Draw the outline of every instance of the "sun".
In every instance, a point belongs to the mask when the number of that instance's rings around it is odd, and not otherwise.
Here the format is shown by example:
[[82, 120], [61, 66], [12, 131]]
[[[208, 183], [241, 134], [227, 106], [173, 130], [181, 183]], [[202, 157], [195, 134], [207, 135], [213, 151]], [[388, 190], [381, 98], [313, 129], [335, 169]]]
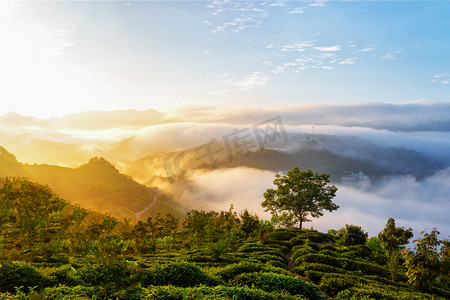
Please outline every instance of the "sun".
[[18, 21], [14, 16], [19, 13], [25, 5], [31, 5], [31, 2], [22, 4], [16, 1], [2, 0], [0, 4], [0, 35], [2, 39], [2, 47], [0, 47], [0, 81], [2, 85], [0, 92], [1, 105], [0, 114], [12, 111], [25, 115], [46, 118], [95, 108], [96, 99], [101, 99], [95, 87], [95, 77], [91, 74], [89, 69], [78, 66], [64, 59], [64, 52], [72, 46], [70, 32], [58, 31], [45, 24], [31, 21]]

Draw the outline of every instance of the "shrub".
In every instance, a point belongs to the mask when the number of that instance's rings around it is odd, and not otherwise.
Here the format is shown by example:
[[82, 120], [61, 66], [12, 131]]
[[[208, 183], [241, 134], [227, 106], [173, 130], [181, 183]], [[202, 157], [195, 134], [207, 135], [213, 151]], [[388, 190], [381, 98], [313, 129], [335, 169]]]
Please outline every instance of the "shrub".
[[370, 248], [369, 248], [365, 245], [353, 245], [355, 246], [350, 246], [346, 249], [347, 250], [341, 254], [344, 255], [354, 259], [356, 257], [365, 259], [373, 257], [372, 256], [372, 252]]
[[374, 275], [386, 278], [390, 278], [392, 276], [391, 275], [390, 271], [386, 268], [379, 266], [379, 265], [367, 262], [355, 262], [357, 263], [353, 266], [358, 269], [356, 270], [361, 270], [364, 274], [369, 275]]
[[46, 268], [38, 271], [42, 274], [47, 278], [48, 285], [53, 286], [61, 284], [67, 286], [75, 286], [83, 284], [80, 274], [70, 265], [64, 265], [57, 268]]
[[335, 252], [339, 251], [333, 246], [328, 244], [326, 245], [321, 246], [321, 250], [327, 250]]
[[280, 268], [287, 269], [287, 265], [288, 264], [284, 263], [278, 261], [270, 260], [271, 261], [267, 261], [266, 264], [270, 266]]
[[45, 294], [45, 299], [52, 300], [66, 299], [64, 300], [92, 299], [96, 296], [96, 292], [97, 288], [95, 287], [88, 287], [80, 285], [72, 287], [70, 287], [63, 285], [53, 287], [49, 287], [44, 290]]
[[291, 261], [295, 263], [299, 257], [309, 254], [313, 253], [317, 253], [313, 249], [305, 247], [303, 247], [298, 249], [294, 252], [293, 253], [291, 257]]
[[338, 293], [351, 287], [354, 286], [354, 283], [343, 278], [337, 277], [323, 277], [321, 282], [319, 288], [329, 296], [332, 297], [336, 296]]
[[289, 293], [293, 295], [301, 294], [309, 299], [319, 299], [318, 293], [314, 285], [311, 283], [306, 282], [297, 277], [289, 276], [281, 274], [270, 272], [261, 272], [259, 273], [244, 273], [237, 276], [231, 283], [232, 285], [243, 286], [253, 286], [268, 292], [274, 292], [284, 290]]
[[296, 237], [291, 238], [289, 241], [289, 243], [293, 246], [295, 246], [304, 245], [306, 241], [305, 240], [304, 238], [296, 236]]
[[275, 230], [269, 234], [269, 237], [274, 240], [283, 241], [288, 241], [293, 238], [297, 236], [298, 235], [294, 232], [289, 231], [285, 230]]
[[290, 251], [288, 250], [292, 248], [292, 246], [289, 241], [281, 240], [279, 240], [269, 239], [264, 242], [265, 245], [273, 247], [273, 244], [281, 246], [287, 250], [284, 252]]
[[106, 264], [88, 264], [78, 270], [81, 278], [86, 285], [91, 286], [95, 286], [114, 285], [120, 287], [128, 286], [130, 282], [131, 273], [129, 269], [117, 263], [110, 263]]
[[277, 256], [281, 258], [285, 258], [285, 256], [283, 252], [281, 250], [277, 249], [270, 248], [267, 250], [259, 251], [255, 251], [251, 253], [254, 256], [267, 254], [268, 255], [272, 255]]
[[42, 287], [45, 279], [42, 275], [31, 266], [25, 263], [21, 262], [8, 262], [1, 265], [0, 268], [0, 292], [14, 292], [16, 287], [23, 287], [23, 291], [28, 291], [30, 287], [36, 287], [34, 286]]
[[321, 254], [330, 256], [337, 257], [338, 255], [338, 253], [337, 252], [325, 249], [323, 249], [318, 252]]
[[313, 249], [315, 251], [320, 251], [320, 246], [315, 243], [309, 241], [306, 243], [306, 247]]
[[188, 262], [177, 261], [164, 264], [154, 264], [151, 269], [145, 272], [143, 282], [144, 285], [172, 285], [184, 287], [200, 285], [200, 284], [211, 285], [219, 285], [221, 281], [207, 274], [196, 265]]
[[308, 230], [298, 236], [302, 238], [303, 238], [315, 243], [320, 243], [333, 242], [333, 240], [332, 236], [328, 234], [324, 234], [316, 231], [310, 230]]
[[349, 246], [356, 245], [365, 244], [368, 237], [368, 233], [365, 233], [360, 226], [346, 224], [343, 228], [339, 229], [338, 233], [340, 240], [339, 238], [339, 242], [343, 245]]
[[244, 244], [244, 245], [238, 249], [238, 252], [250, 253], [251, 252], [258, 251], [262, 251], [267, 250], [267, 247], [263, 245], [253, 243]]
[[298, 298], [288, 294], [279, 292], [275, 293], [270, 293], [257, 289], [246, 287], [237, 287], [217, 286], [215, 287], [203, 286], [188, 288], [169, 286], [156, 286], [148, 289], [147, 290], [143, 298], [150, 299], [162, 299], [160, 300], [171, 299], [226, 299], [263, 300], [279, 300], [283, 299], [288, 300], [293, 300]]
[[287, 257], [281, 257], [276, 255], [266, 254], [261, 254], [259, 255], [255, 255], [255, 258], [263, 262], [274, 261], [276, 261], [286, 265], [288, 262], [286, 258]]
[[371, 299], [396, 300], [400, 299], [405, 300], [420, 300], [435, 299], [435, 297], [421, 293], [414, 292], [410, 291], [399, 290], [393, 289], [388, 290], [384, 288], [382, 288], [371, 286], [365, 286], [361, 287], [352, 287], [348, 289], [342, 291], [337, 294], [337, 296], [333, 299], [338, 300], [348, 300]]
[[294, 265], [299, 265], [303, 263], [319, 263], [329, 265], [331, 266], [340, 268], [341, 267], [341, 263], [339, 259], [331, 256], [320, 254], [310, 253], [305, 255], [301, 256], [295, 260]]
[[319, 263], [306, 263], [299, 267], [305, 270], [311, 270], [318, 271], [326, 273], [345, 273], [346, 271], [342, 269], [328, 265]]
[[[278, 249], [285, 253], [289, 252], [292, 247], [291, 248], [290, 242], [288, 246], [284, 245], [271, 243], [268, 243], [264, 245], [269, 248], [267, 249]], [[284, 242], [287, 243], [289, 242]]]
[[316, 284], [319, 284], [320, 280], [321, 281], [323, 274], [322, 272], [312, 270], [309, 270], [305, 271], [305, 276]]
[[243, 262], [226, 266], [215, 273], [217, 275], [227, 282], [233, 279], [237, 276], [243, 273], [248, 273], [264, 271], [283, 274], [288, 274], [288, 272], [284, 269], [269, 266], [258, 263], [254, 263], [243, 261]]

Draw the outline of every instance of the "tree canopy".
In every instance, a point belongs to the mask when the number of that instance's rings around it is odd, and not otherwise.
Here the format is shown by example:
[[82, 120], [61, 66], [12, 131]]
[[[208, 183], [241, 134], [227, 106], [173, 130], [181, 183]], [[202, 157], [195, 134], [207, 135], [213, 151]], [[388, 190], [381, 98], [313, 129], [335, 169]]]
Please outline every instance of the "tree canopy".
[[330, 181], [329, 178], [331, 176], [325, 173], [320, 174], [311, 170], [303, 171], [296, 167], [284, 175], [276, 174], [274, 182], [276, 189], [269, 188], [264, 194], [265, 199], [262, 204], [266, 211], [270, 211], [273, 216], [289, 223], [298, 223], [301, 229], [304, 222], [312, 221], [309, 216], [316, 218], [323, 216], [323, 210], [333, 211], [340, 207], [331, 201], [336, 195], [337, 187], [328, 185]]

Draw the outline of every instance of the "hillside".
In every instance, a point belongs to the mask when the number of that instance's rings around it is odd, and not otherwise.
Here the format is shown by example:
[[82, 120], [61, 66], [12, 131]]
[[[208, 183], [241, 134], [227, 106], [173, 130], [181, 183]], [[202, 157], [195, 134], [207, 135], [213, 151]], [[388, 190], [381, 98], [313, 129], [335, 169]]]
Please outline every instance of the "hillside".
[[[7, 299], [247, 299], [308, 300], [331, 299], [339, 300], [376, 299], [441, 300], [450, 298], [449, 280], [448, 240], [438, 240], [436, 230], [422, 236], [429, 241], [417, 241], [414, 251], [402, 250], [408, 239], [400, 242], [378, 236], [369, 238], [361, 227], [348, 224], [338, 230], [330, 230], [326, 233], [310, 229], [276, 228], [274, 223], [260, 220], [246, 211], [239, 215], [231, 209], [219, 212], [189, 211], [183, 223], [183, 229], [177, 226], [179, 221], [169, 216], [131, 223], [107, 217], [87, 220], [79, 210], [69, 214], [61, 214], [67, 202], [57, 197], [45, 186], [23, 180], [0, 178], [0, 231], [1, 235], [0, 266], [0, 299]], [[387, 224], [401, 231], [392, 218], [386, 225], [384, 237], [390, 237], [392, 233]], [[91, 163], [105, 165], [105, 161], [97, 160]], [[438, 247], [443, 244], [441, 252], [437, 252]]]
[[[87, 163], [77, 168], [71, 168], [47, 165], [31, 165], [19, 163], [11, 153], [7, 152], [4, 148], [0, 148], [0, 177], [15, 176], [26, 177], [31, 180], [46, 184], [62, 197], [68, 200], [73, 204], [78, 204], [85, 208], [109, 214], [118, 218], [126, 218], [134, 221], [138, 218], [144, 219], [150, 216], [154, 216], [158, 213], [171, 213], [180, 218], [184, 215], [185, 210], [160, 193], [157, 188], [150, 188], [136, 182], [130, 177], [120, 173], [115, 167], [103, 158], [93, 158]], [[135, 215], [144, 210], [142, 214]]]
[[[381, 147], [356, 137], [322, 135], [318, 134], [289, 134], [289, 144], [284, 146], [272, 143], [265, 149], [251, 149], [244, 152], [242, 147], [229, 152], [224, 142], [217, 142], [211, 145], [211, 150], [218, 150], [214, 153], [215, 167], [211, 164], [209, 157], [197, 158], [206, 151], [200, 146], [172, 152], [159, 152], [148, 155], [138, 160], [120, 163], [120, 169], [140, 182], [149, 186], [159, 184], [168, 183], [167, 176], [171, 172], [174, 177], [181, 175], [176, 169], [186, 170], [248, 167], [276, 172], [289, 170], [296, 166], [300, 166], [304, 169], [310, 169], [330, 174], [333, 182], [341, 182], [348, 174], [361, 172], [367, 175], [372, 181], [388, 176], [409, 175], [421, 180], [448, 166], [446, 162], [431, 158], [419, 152], [401, 147]], [[165, 165], [169, 161], [169, 169]]]

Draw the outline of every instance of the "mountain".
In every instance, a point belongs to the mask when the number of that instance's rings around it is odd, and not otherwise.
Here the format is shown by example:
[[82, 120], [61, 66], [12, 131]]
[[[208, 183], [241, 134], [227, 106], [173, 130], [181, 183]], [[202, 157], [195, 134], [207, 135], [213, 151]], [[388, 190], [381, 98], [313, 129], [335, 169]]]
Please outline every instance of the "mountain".
[[142, 111], [134, 110], [97, 111], [90, 111], [66, 115], [62, 117], [57, 117], [48, 119], [49, 123], [55, 126], [75, 129], [96, 130], [107, 129], [121, 127], [142, 127], [164, 123], [166, 118], [166, 114], [152, 109]]
[[24, 176], [25, 174], [24, 170], [22, 168], [21, 164], [18, 163], [16, 157], [1, 146], [0, 147], [0, 177], [12, 176], [16, 177], [20, 176]]
[[107, 213], [118, 218], [126, 218], [132, 221], [139, 219], [144, 219], [150, 216], [155, 216], [159, 213], [172, 213], [178, 218], [183, 218], [186, 210], [165, 196], [156, 188], [150, 188], [136, 182], [129, 176], [122, 174], [110, 163], [102, 158], [93, 158], [87, 163], [76, 168], [70, 168], [51, 165], [30, 165], [17, 162], [15, 156], [0, 146], [0, 176], [18, 176], [25, 177], [42, 184], [46, 184], [60, 196], [74, 204], [78, 204], [82, 207], [103, 213]]
[[[142, 183], [148, 185], [156, 185], [169, 182], [167, 176], [181, 177], [182, 170], [187, 171], [194, 169], [210, 170], [220, 168], [248, 167], [276, 172], [289, 170], [297, 166], [303, 169], [311, 169], [317, 172], [325, 172], [331, 175], [331, 181], [340, 182], [350, 174], [362, 173], [374, 180], [387, 176], [409, 175], [421, 180], [449, 166], [445, 162], [431, 158], [417, 151], [400, 147], [382, 147], [356, 137], [313, 134], [289, 134], [289, 144], [283, 147], [274, 143], [271, 147], [244, 151], [218, 151], [211, 156], [214, 160], [213, 166], [208, 157], [199, 158], [200, 154], [198, 147], [172, 152], [160, 152], [149, 155], [138, 160], [124, 163], [120, 165], [120, 169]], [[216, 142], [210, 146], [213, 151], [227, 148], [224, 143]]]

